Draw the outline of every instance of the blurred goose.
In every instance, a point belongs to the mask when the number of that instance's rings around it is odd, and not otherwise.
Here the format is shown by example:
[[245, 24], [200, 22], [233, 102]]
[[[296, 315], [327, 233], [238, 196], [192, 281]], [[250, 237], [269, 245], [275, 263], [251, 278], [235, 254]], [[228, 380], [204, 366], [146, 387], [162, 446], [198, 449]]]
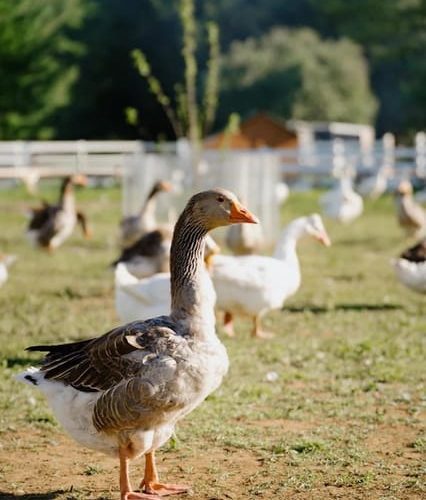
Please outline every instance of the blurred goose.
[[395, 199], [398, 221], [401, 227], [406, 231], [407, 235], [419, 237], [425, 233], [426, 229], [426, 212], [413, 198], [413, 191], [411, 183], [405, 180], [399, 184], [395, 194]]
[[275, 189], [275, 194], [279, 205], [283, 204], [288, 198], [290, 194], [290, 190], [286, 182], [281, 181], [276, 184]]
[[397, 279], [403, 284], [416, 292], [426, 294], [426, 238], [420, 242], [402, 253], [399, 259], [395, 259], [392, 263], [394, 268]]
[[229, 227], [226, 233], [225, 242], [234, 255], [244, 255], [253, 254], [257, 252], [261, 249], [263, 241], [261, 226], [260, 225], [244, 225], [234, 225]]
[[8, 268], [14, 263], [16, 259], [16, 255], [0, 255], [0, 287], [7, 281], [8, 277]]
[[[65, 429], [75, 440], [87, 447], [107, 453], [120, 459], [120, 500], [151, 499], [188, 491], [188, 486], [160, 483], [155, 463], [155, 451], [169, 439], [173, 432], [176, 422], [189, 413], [220, 385], [228, 367], [228, 358], [225, 348], [216, 335], [214, 310], [215, 294], [209, 275], [203, 263], [204, 238], [211, 229], [233, 223], [256, 222], [256, 218], [241, 205], [233, 194], [220, 188], [195, 194], [188, 202], [176, 225], [171, 252], [171, 314], [144, 321], [136, 321], [114, 329], [100, 337], [67, 344], [32, 346], [29, 350], [47, 352], [40, 369], [32, 368], [18, 375], [19, 379], [38, 388], [45, 394], [54, 413]], [[140, 485], [141, 493], [132, 491], [128, 473], [129, 460], [145, 455], [145, 473]]]
[[237, 256], [215, 255], [212, 260], [212, 278], [217, 295], [217, 307], [225, 312], [225, 330], [228, 335], [233, 336], [233, 314], [242, 314], [250, 316], [253, 320], [252, 336], [268, 338], [272, 335], [261, 330], [261, 318], [269, 310], [281, 308], [286, 299], [297, 291], [301, 283], [300, 265], [296, 251], [297, 242], [302, 236], [309, 235], [315, 238], [326, 246], [331, 244], [321, 218], [317, 213], [312, 215], [295, 219], [284, 229], [277, 244], [273, 257], [253, 255], [249, 256]]
[[[159, 315], [169, 314], [171, 306], [170, 299], [170, 273], [158, 273], [146, 278], [138, 279], [128, 271], [125, 263], [118, 263], [115, 269], [115, 303], [116, 311], [120, 321], [127, 322], [133, 321], [137, 319], [144, 320]], [[213, 255], [219, 253], [220, 248], [208, 234], [205, 241], [204, 261], [209, 269]]]
[[120, 243], [123, 248], [128, 248], [138, 241], [140, 237], [147, 233], [155, 230], [158, 226], [155, 215], [156, 201], [158, 194], [162, 192], [167, 192], [172, 190], [171, 184], [165, 181], [157, 181], [154, 185], [149, 193], [145, 202], [137, 214], [123, 218], [120, 223]]
[[324, 214], [331, 218], [343, 223], [349, 223], [361, 215], [363, 211], [363, 202], [362, 197], [353, 191], [351, 179], [347, 176], [343, 176], [339, 178], [337, 186], [323, 195], [320, 199], [320, 203]]
[[171, 229], [165, 228], [161, 228], [147, 233], [132, 245], [122, 251], [119, 257], [112, 264], [114, 267], [120, 263], [124, 263], [130, 273], [140, 279], [149, 277], [156, 273], [169, 272], [169, 263], [172, 238], [172, 233]]
[[44, 202], [42, 207], [31, 209], [31, 215], [29, 224], [27, 230], [27, 237], [31, 243], [51, 251], [60, 246], [72, 233], [77, 222], [79, 222], [82, 226], [85, 237], [89, 238], [91, 234], [85, 215], [83, 213], [76, 210], [73, 185], [85, 186], [87, 183], [87, 177], [80, 175], [76, 175], [71, 177], [66, 177], [62, 182], [58, 204], [54, 205]]
[[388, 184], [388, 180], [391, 173], [389, 167], [385, 166], [381, 166], [376, 172], [371, 175], [366, 176], [362, 178], [356, 187], [357, 192], [364, 198], [377, 199], [386, 191]]

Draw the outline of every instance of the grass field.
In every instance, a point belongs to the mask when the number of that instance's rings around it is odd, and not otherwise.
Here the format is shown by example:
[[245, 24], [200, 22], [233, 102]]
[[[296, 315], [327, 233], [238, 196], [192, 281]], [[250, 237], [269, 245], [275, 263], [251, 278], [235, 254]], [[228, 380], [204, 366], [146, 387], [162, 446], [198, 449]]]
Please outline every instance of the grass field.
[[[347, 227], [325, 221], [334, 245], [326, 250], [312, 241], [302, 241], [299, 248], [303, 277], [301, 290], [281, 310], [267, 315], [265, 323], [277, 336], [269, 341], [255, 341], [248, 336], [249, 324], [243, 321], [237, 324], [239, 335], [234, 339], [224, 338], [231, 361], [231, 369], [221, 388], [178, 426], [176, 438], [158, 454], [160, 473], [164, 480], [191, 483], [195, 499], [384, 499], [425, 498], [425, 452], [426, 298], [409, 291], [396, 281], [388, 261], [408, 245], [395, 222], [391, 198], [367, 204], [365, 215]], [[116, 254], [115, 241], [120, 208], [119, 189], [94, 189], [78, 192], [78, 201], [93, 221], [94, 239], [85, 242], [78, 232], [53, 256], [31, 249], [22, 236], [25, 225], [23, 210], [35, 202], [20, 189], [0, 193], [0, 251], [19, 255], [7, 283], [0, 292], [0, 498], [29, 500], [118, 499], [118, 464], [115, 460], [79, 447], [63, 434], [38, 391], [14, 381], [13, 375], [40, 358], [23, 350], [30, 344], [77, 340], [101, 334], [118, 323], [114, 310], [112, 273], [108, 266]], [[282, 210], [283, 223], [299, 215], [318, 210], [318, 193], [293, 194]], [[142, 474], [142, 462], [133, 462], [132, 475], [135, 481]], [[277, 372], [278, 379], [268, 382], [268, 372]], [[51, 199], [56, 193], [49, 189], [43, 195]]]

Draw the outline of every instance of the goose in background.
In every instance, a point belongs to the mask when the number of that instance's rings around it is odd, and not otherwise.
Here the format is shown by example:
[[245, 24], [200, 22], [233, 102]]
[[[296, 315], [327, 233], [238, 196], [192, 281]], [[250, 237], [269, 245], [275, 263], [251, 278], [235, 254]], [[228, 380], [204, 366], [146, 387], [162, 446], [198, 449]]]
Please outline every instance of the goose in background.
[[405, 179], [399, 183], [395, 193], [395, 199], [396, 211], [399, 224], [405, 231], [408, 236], [420, 237], [426, 233], [426, 212], [413, 198], [413, 189], [411, 183]]
[[342, 175], [338, 180], [337, 186], [320, 197], [320, 203], [324, 214], [328, 217], [336, 220], [342, 223], [348, 223], [359, 217], [363, 211], [363, 202], [362, 197], [353, 190], [351, 178], [346, 175]]
[[148, 232], [128, 248], [123, 249], [120, 255], [111, 265], [114, 267], [121, 263], [125, 264], [129, 272], [139, 279], [146, 278], [157, 273], [169, 272], [169, 263], [172, 238], [172, 230], [167, 227]]
[[31, 209], [30, 221], [28, 225], [26, 234], [29, 241], [33, 244], [42, 248], [52, 251], [58, 247], [67, 239], [71, 236], [77, 222], [81, 224], [85, 238], [91, 238], [91, 233], [86, 216], [80, 211], [76, 210], [74, 191], [74, 186], [87, 186], [87, 178], [79, 174], [72, 176], [66, 177], [63, 181], [61, 186], [59, 199], [57, 204], [51, 204], [44, 202], [41, 207]]
[[423, 240], [403, 252], [398, 259], [394, 259], [392, 262], [397, 279], [404, 285], [412, 290], [426, 295], [426, 239]]
[[8, 274], [8, 269], [16, 260], [16, 256], [14, 255], [4, 255], [0, 254], [0, 287], [4, 285], [8, 279], [9, 273]]
[[139, 212], [135, 215], [128, 216], [123, 218], [120, 223], [120, 244], [122, 248], [128, 248], [138, 241], [144, 234], [158, 229], [158, 225], [155, 214], [158, 195], [162, 192], [170, 192], [172, 188], [171, 184], [165, 181], [157, 181], [153, 186]]
[[[115, 308], [120, 321], [125, 322], [133, 321], [137, 319], [142, 320], [148, 319], [155, 316], [169, 314], [171, 309], [170, 294], [170, 273], [158, 273], [146, 278], [139, 279], [129, 272], [125, 263], [119, 262], [115, 269]], [[212, 265], [212, 259], [213, 255], [218, 254], [220, 249], [211, 236], [207, 235], [205, 242], [204, 260], [208, 270]]]
[[290, 194], [290, 190], [288, 184], [283, 181], [281, 181], [276, 184], [275, 189], [276, 198], [277, 200], [279, 205], [283, 204], [288, 198]]
[[[188, 486], [160, 483], [155, 462], [155, 453], [172, 435], [176, 423], [194, 409], [212, 392], [218, 388], [228, 369], [228, 359], [225, 347], [216, 335], [214, 310], [215, 292], [203, 262], [204, 239], [208, 232], [216, 227], [245, 222], [254, 223], [258, 220], [239, 203], [234, 194], [220, 188], [195, 194], [188, 202], [175, 227], [171, 255], [171, 314], [144, 321], [136, 321], [114, 329], [99, 337], [67, 344], [31, 346], [28, 350], [47, 352], [40, 368], [30, 368], [19, 375], [18, 379], [37, 388], [44, 393], [54, 413], [67, 432], [81, 445], [118, 457], [120, 467], [120, 500], [134, 500], [182, 493], [188, 491]], [[141, 494], [132, 490], [128, 472], [129, 460], [145, 455], [145, 473], [140, 484]]]
[[228, 228], [226, 233], [225, 240], [227, 247], [231, 250], [234, 255], [247, 255], [259, 252], [262, 247], [264, 241], [262, 231], [261, 225], [246, 225], [241, 224], [239, 225], [233, 225]]
[[335, 187], [321, 196], [320, 201], [323, 213], [328, 217], [329, 217], [343, 223], [349, 223], [361, 215], [364, 208], [364, 204], [360, 195], [355, 192], [352, 187], [352, 182], [349, 176], [343, 174], [338, 180], [336, 187]]
[[392, 170], [386, 166], [382, 166], [374, 173], [370, 175], [362, 177], [356, 187], [357, 192], [364, 198], [377, 199], [385, 193], [387, 189], [390, 176], [392, 175]]
[[253, 321], [252, 336], [257, 337], [270, 338], [271, 334], [262, 330], [261, 325], [262, 315], [271, 310], [281, 308], [287, 298], [296, 293], [301, 283], [300, 265], [296, 250], [297, 243], [302, 236], [310, 236], [316, 239], [326, 246], [330, 246], [330, 241], [320, 215], [314, 214], [308, 216], [297, 218], [284, 228], [272, 257], [255, 255], [237, 256], [215, 255], [212, 259], [212, 278], [217, 295], [217, 307], [225, 312], [225, 333], [234, 337], [233, 316], [240, 314], [251, 317]]

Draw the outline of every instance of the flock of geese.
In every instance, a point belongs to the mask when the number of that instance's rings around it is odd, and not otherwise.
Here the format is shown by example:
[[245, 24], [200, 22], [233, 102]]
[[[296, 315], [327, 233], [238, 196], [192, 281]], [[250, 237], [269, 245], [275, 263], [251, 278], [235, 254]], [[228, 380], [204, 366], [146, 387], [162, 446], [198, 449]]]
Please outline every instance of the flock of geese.
[[[155, 206], [157, 194], [172, 190], [168, 182], [156, 182], [139, 213], [123, 219], [120, 224], [121, 254], [115, 262], [115, 299], [117, 314], [124, 324], [99, 337], [67, 344], [30, 346], [28, 350], [46, 352], [40, 368], [31, 367], [17, 376], [19, 380], [36, 387], [44, 393], [55, 415], [66, 431], [81, 445], [118, 457], [120, 465], [120, 500], [151, 499], [188, 491], [188, 485], [160, 483], [155, 462], [155, 451], [169, 439], [177, 422], [196, 407], [221, 384], [229, 363], [225, 348], [216, 334], [215, 307], [223, 311], [225, 333], [234, 336], [233, 320], [235, 315], [249, 316], [252, 321], [252, 336], [266, 339], [272, 335], [262, 328], [262, 317], [268, 311], [281, 308], [284, 302], [300, 288], [301, 272], [297, 252], [297, 242], [306, 235], [329, 247], [330, 240], [320, 215], [313, 214], [295, 219], [283, 229], [271, 257], [257, 254], [263, 237], [257, 219], [231, 192], [223, 189], [213, 189], [197, 193], [189, 199], [174, 228], [156, 223]], [[33, 244], [52, 252], [69, 237], [77, 223], [81, 224], [84, 235], [91, 237], [87, 218], [75, 207], [74, 186], [86, 184], [82, 175], [64, 179], [58, 203], [33, 209], [26, 234]], [[335, 188], [323, 196], [321, 203], [327, 216], [348, 223], [362, 213], [362, 199], [353, 189], [348, 178], [341, 178]], [[423, 239], [393, 263], [400, 282], [419, 292], [426, 293], [426, 240]], [[413, 201], [411, 185], [405, 181], [398, 186], [396, 196], [397, 213], [401, 225], [411, 234], [418, 236], [426, 229], [426, 213]], [[145, 456], [145, 472], [137, 492], [131, 488], [128, 471], [129, 460]], [[229, 226], [226, 240], [235, 255], [223, 255], [208, 232], [220, 226]], [[0, 267], [0, 285], [7, 277], [7, 263], [5, 258]]]

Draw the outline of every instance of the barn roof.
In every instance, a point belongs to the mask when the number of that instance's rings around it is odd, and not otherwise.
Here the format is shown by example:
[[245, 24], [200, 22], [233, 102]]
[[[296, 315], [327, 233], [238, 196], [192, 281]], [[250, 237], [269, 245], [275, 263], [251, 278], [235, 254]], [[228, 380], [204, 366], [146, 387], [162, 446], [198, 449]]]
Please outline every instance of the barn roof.
[[204, 148], [209, 149], [229, 148], [232, 149], [255, 149], [264, 147], [277, 148], [292, 148], [297, 146], [297, 137], [295, 133], [287, 127], [283, 121], [266, 113], [259, 113], [241, 122], [238, 132], [231, 134], [226, 134], [224, 131], [207, 137], [204, 142]]

